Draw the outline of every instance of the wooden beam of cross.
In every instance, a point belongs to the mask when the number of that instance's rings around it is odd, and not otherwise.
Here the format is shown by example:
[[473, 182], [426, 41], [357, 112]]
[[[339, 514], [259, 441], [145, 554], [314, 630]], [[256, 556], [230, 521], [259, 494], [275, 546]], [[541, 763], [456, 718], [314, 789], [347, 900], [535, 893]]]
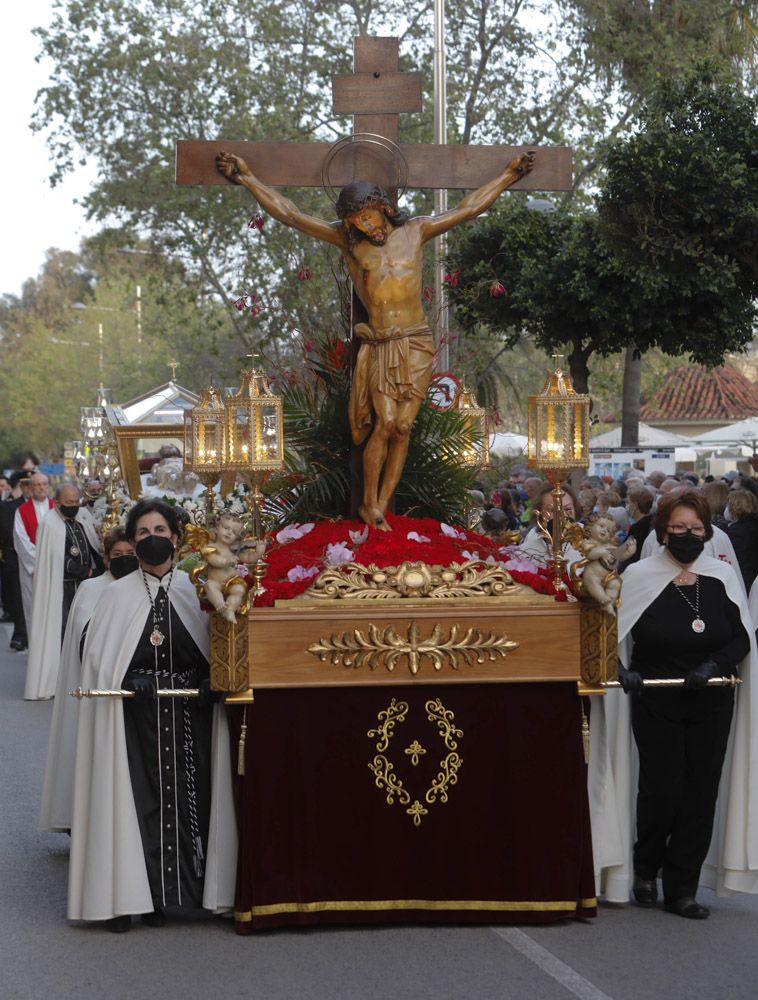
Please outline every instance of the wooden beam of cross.
[[[496, 145], [443, 145], [431, 144], [400, 144], [408, 166], [407, 187], [416, 188], [475, 189], [495, 177], [514, 156], [528, 150], [536, 150], [534, 168], [511, 189], [549, 191], [572, 190], [572, 163], [570, 147], [553, 147]], [[361, 36], [354, 40], [354, 74], [333, 77], [333, 98], [335, 114], [354, 113], [354, 132], [371, 132], [396, 142], [398, 135], [398, 114], [421, 110], [421, 75], [398, 72], [398, 38]], [[271, 186], [322, 187], [322, 164], [332, 148], [331, 143], [222, 140], [181, 140], [177, 142], [176, 183], [182, 185], [213, 185], [230, 183], [216, 170], [215, 157], [221, 149], [244, 158], [260, 181]], [[339, 188], [359, 178], [390, 188], [396, 187], [397, 180], [389, 175], [389, 168], [363, 149], [354, 156], [336, 157], [329, 170], [332, 187]], [[364, 173], [370, 167], [372, 175]]]

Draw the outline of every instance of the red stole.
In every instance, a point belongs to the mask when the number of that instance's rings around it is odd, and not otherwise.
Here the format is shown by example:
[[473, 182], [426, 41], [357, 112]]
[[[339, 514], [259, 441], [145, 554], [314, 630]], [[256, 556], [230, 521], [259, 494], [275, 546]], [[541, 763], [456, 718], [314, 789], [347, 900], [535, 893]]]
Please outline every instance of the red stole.
[[[19, 510], [21, 518], [31, 543], [36, 545], [36, 537], [38, 526], [38, 521], [33, 499], [29, 499], [19, 506]], [[48, 499], [48, 504], [49, 508], [53, 507], [54, 503], [52, 499]]]

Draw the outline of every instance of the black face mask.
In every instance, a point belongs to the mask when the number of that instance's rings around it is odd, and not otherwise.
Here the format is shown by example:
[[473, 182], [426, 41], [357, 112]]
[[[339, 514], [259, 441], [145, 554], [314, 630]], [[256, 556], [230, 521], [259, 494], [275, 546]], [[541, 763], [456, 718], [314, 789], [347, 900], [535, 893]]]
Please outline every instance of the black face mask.
[[158, 535], [148, 535], [139, 541], [135, 548], [137, 557], [148, 566], [159, 566], [172, 557], [174, 552], [174, 546], [169, 537]]
[[75, 519], [80, 509], [79, 505], [59, 505], [58, 509], [63, 517], [70, 519]]
[[136, 555], [126, 554], [111, 559], [109, 569], [112, 576], [116, 579], [120, 579], [137, 569], [139, 565], [139, 561]]
[[703, 552], [705, 545], [704, 539], [696, 536], [689, 530], [680, 535], [668, 534], [668, 548], [673, 558], [684, 565], [688, 565], [696, 560]]

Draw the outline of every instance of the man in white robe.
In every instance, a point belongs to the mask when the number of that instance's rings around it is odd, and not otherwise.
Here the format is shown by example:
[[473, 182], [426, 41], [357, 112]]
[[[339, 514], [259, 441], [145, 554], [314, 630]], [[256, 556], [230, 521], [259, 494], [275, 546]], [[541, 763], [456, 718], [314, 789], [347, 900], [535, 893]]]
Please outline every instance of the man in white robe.
[[[209, 643], [207, 617], [200, 611], [196, 593], [186, 574], [172, 568], [171, 556], [161, 563], [148, 562], [162, 520], [169, 525], [170, 553], [177, 538], [176, 514], [166, 503], [150, 500], [134, 505], [127, 523], [127, 536], [135, 540], [141, 568], [106, 588], [89, 625], [83, 653], [81, 683], [84, 688], [119, 689], [128, 681], [136, 693], [139, 674], [152, 691], [152, 698], [135, 698], [131, 706], [152, 706], [157, 739], [135, 746], [142, 722], [135, 717], [125, 720], [126, 702], [118, 698], [84, 699], [79, 714], [67, 915], [72, 920], [107, 921], [111, 931], [128, 931], [131, 915], [142, 914], [144, 922], [154, 925], [162, 919], [162, 905], [185, 905], [181, 892], [186, 879], [202, 879], [202, 906], [218, 913], [232, 908], [234, 900], [237, 840], [232, 797], [229, 738], [224, 705], [214, 705], [208, 775], [194, 774], [194, 782], [209, 778], [210, 802], [204, 852], [194, 852], [204, 871], [179, 870], [175, 858], [186, 850], [188, 830], [180, 830], [181, 797], [189, 794], [189, 772], [177, 770], [177, 759], [186, 753], [187, 728], [181, 725], [187, 698], [155, 698], [155, 686], [182, 686], [182, 664], [176, 673], [171, 660], [178, 652], [177, 638], [181, 630], [207, 662]], [[147, 827], [157, 816], [161, 831], [158, 857], [145, 846], [150, 842]], [[153, 793], [145, 786], [152, 781], [160, 785], [153, 817], [144, 812]], [[155, 653], [155, 668], [138, 666], [144, 649]], [[192, 668], [199, 669], [196, 656]]]
[[106, 587], [138, 567], [133, 544], [126, 540], [123, 528], [115, 528], [104, 540], [104, 557], [106, 572], [81, 584], [72, 603], [66, 628], [51, 723], [39, 823], [39, 830], [53, 832], [70, 832], [72, 824], [74, 778], [79, 701], [68, 693], [80, 686], [81, 676], [81, 645], [84, 631]]
[[15, 514], [13, 530], [14, 546], [19, 561], [19, 577], [24, 615], [28, 634], [31, 626], [33, 583], [37, 552], [36, 545], [38, 528], [53, 506], [53, 500], [48, 497], [48, 479], [43, 473], [34, 473], [29, 481], [30, 498], [21, 505]]
[[[741, 620], [751, 640], [751, 654], [740, 664], [739, 673], [742, 683], [736, 693], [736, 706], [721, 780], [710, 848], [701, 872], [700, 884], [725, 896], [737, 891], [758, 893], [758, 682], [758, 660], [755, 633], [740, 577], [726, 562], [702, 554], [690, 567], [692, 573], [720, 579], [730, 600], [739, 608]], [[633, 880], [632, 850], [634, 839], [638, 758], [631, 728], [629, 696], [618, 690], [611, 690], [603, 697], [593, 698], [591, 716], [591, 745], [588, 781], [597, 888], [609, 902], [628, 902]], [[618, 622], [620, 662], [627, 667], [631, 661], [631, 630], [641, 615], [681, 570], [662, 547], [647, 559], [630, 567], [625, 574]]]
[[76, 591], [83, 580], [102, 573], [102, 560], [99, 554], [99, 543], [90, 514], [84, 514], [80, 506], [80, 492], [76, 484], [66, 483], [57, 488], [54, 508], [38, 528], [31, 618], [29, 623], [29, 647], [24, 700], [46, 700], [55, 696], [65, 624]]

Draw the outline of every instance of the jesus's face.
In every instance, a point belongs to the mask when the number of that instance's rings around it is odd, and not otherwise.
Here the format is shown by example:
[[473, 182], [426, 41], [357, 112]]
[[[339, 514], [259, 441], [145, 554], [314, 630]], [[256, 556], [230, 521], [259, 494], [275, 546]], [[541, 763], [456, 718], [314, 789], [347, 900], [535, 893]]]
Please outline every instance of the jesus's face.
[[387, 236], [386, 227], [387, 223], [384, 213], [376, 208], [366, 208], [346, 216], [346, 221], [364, 234], [371, 243], [376, 246], [381, 246], [385, 243]]

